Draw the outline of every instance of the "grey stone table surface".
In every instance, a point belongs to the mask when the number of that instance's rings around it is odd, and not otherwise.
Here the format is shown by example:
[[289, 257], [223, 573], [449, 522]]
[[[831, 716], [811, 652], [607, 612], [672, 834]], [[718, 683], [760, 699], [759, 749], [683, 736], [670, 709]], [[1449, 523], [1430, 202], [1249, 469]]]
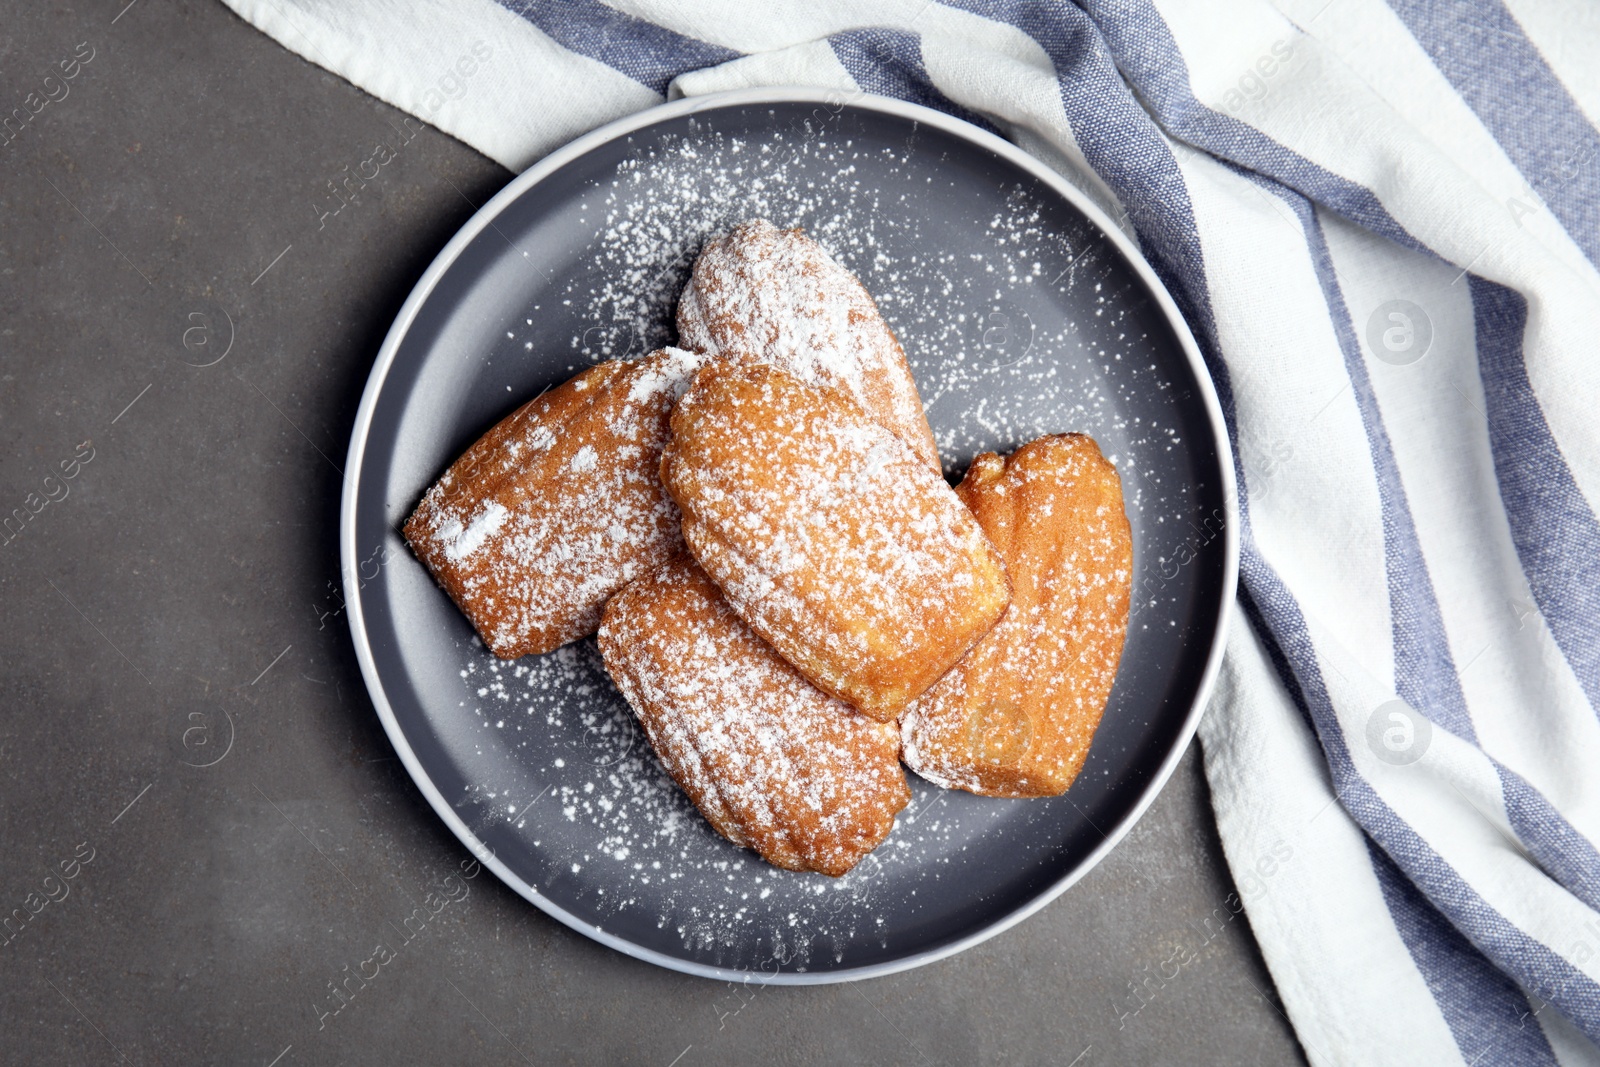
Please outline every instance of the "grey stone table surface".
[[56, 1064], [544, 1063], [1207, 1064], [1302, 1061], [1243, 915], [1236, 918], [1196, 748], [1129, 839], [1078, 885], [1024, 924], [952, 959], [881, 980], [813, 988], [737, 987], [668, 972], [620, 955], [565, 929], [485, 874], [454, 884], [453, 899], [342, 1010], [330, 991], [469, 856], [434, 816], [396, 758], [368, 701], [335, 593], [340, 469], [360, 392], [383, 334], [415, 280], [444, 242], [511, 175], [446, 135], [425, 130], [339, 216], [318, 217], [326, 186], [392, 136], [400, 114], [285, 50], [210, 0], [12, 3], [0, 23], [0, 115], [18, 109], [0, 156], [0, 515], [24, 514], [1, 535], [0, 904], [0, 1062]]

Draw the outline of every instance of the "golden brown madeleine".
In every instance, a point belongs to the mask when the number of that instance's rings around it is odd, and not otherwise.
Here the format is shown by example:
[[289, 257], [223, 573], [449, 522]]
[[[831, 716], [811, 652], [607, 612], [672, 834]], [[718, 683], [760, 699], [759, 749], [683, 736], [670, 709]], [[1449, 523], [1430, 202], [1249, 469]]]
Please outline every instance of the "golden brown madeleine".
[[598, 640], [607, 669], [634, 710], [662, 764], [720, 833], [779, 867], [841, 876], [886, 838], [911, 795], [898, 759], [899, 739], [895, 725], [873, 721], [811, 686], [733, 613], [710, 578], [685, 556], [627, 587], [607, 604]]
[[876, 421], [888, 428], [935, 471], [940, 470], [939, 456], [903, 350], [861, 282], [799, 228], [781, 230], [764, 219], [744, 222], [704, 246], [680, 300], [677, 319], [681, 347], [725, 356], [735, 362], [768, 362], [810, 384], [843, 389]]
[[991, 796], [1034, 797], [1065, 793], [1083, 764], [1113, 684], [1127, 628], [1132, 570], [1132, 543], [1118, 475], [1089, 436], [1064, 433], [1035, 440], [1003, 460], [991, 453], [978, 456], [957, 491], [1003, 556], [1012, 588], [1012, 602], [1004, 618], [958, 665], [909, 709], [902, 722], [903, 758], [914, 771], [937, 784]]
[[719, 362], [700, 371], [672, 415], [672, 438], [662, 457], [662, 479], [684, 513], [683, 534], [689, 550], [721, 588], [736, 613], [816, 686], [881, 721], [895, 719], [904, 706], [929, 687], [990, 629], [1005, 609], [1009, 594], [1001, 561], [972, 516], [942, 478], [840, 392], [815, 388], [769, 365], [734, 366]]
[[660, 484], [659, 462], [672, 406], [707, 357], [667, 348], [640, 359], [605, 362], [530, 401], [485, 434], [430, 488], [403, 529], [408, 542], [475, 627], [493, 654], [507, 659], [549, 651], [596, 630], [605, 601], [625, 584], [665, 563], [682, 549], [678, 511]]

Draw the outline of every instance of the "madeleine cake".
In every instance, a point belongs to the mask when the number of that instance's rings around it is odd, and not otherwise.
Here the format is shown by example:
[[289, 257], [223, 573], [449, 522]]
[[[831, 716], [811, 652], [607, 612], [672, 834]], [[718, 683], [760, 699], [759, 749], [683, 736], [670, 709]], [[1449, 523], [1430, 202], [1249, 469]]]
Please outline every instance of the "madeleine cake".
[[876, 722], [814, 688], [736, 616], [708, 576], [685, 556], [630, 585], [607, 604], [598, 640], [606, 667], [634, 711], [661, 763], [719, 833], [779, 867], [842, 876], [887, 836], [911, 795], [898, 759], [899, 737], [894, 724]]
[[772, 366], [714, 363], [699, 372], [671, 416], [672, 437], [662, 455], [662, 479], [683, 513], [683, 535], [689, 550], [722, 590], [735, 612], [815, 685], [881, 721], [894, 720], [906, 704], [926, 690], [990, 629], [1005, 609], [1009, 591], [1002, 563], [975, 520], [941, 476], [841, 392], [813, 387]]
[[659, 462], [672, 406], [692, 376], [710, 357], [669, 348], [640, 359], [606, 361], [530, 401], [485, 434], [431, 486], [403, 529], [407, 542], [469, 619], [494, 655], [507, 659], [548, 651], [595, 631], [606, 599], [627, 583], [654, 570], [682, 550], [678, 510], [661, 486]]
[[902, 722], [903, 758], [909, 767], [936, 784], [991, 796], [1025, 798], [1065, 793], [1082, 766], [1113, 685], [1127, 629], [1132, 570], [1132, 543], [1117, 471], [1088, 436], [1067, 433], [1035, 440], [1004, 459], [990, 452], [977, 457], [957, 491], [1003, 557], [1013, 592], [1007, 615], [958, 664], [908, 710]]
[[763, 219], [741, 222], [728, 233], [708, 242], [700, 253], [677, 309], [680, 346], [723, 356], [735, 362], [767, 362], [813, 385], [842, 389], [874, 420], [885, 426], [936, 472], [941, 468], [938, 453], [902, 347], [861, 282], [800, 229], [780, 229]]

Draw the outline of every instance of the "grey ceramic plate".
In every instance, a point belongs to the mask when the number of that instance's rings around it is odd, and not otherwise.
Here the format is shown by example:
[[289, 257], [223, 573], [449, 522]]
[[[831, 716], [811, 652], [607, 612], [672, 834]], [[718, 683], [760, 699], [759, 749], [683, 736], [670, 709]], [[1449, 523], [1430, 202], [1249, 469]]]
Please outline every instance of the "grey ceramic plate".
[[[510, 183], [450, 242], [417, 284], [383, 345], [360, 406], [346, 469], [340, 539], [355, 647], [375, 706], [404, 764], [441, 818], [500, 878], [558, 921], [631, 955], [693, 974], [797, 983], [836, 981], [892, 972], [955, 953], [1021, 920], [1063, 891], [1109, 851], [1151, 802], [1190, 740], [1220, 658], [1237, 572], [1232, 465], [1219, 408], [1193, 341], [1167, 294], [1128, 240], [1074, 187], [1003, 140], [945, 114], [886, 99], [767, 89], [675, 102], [607, 126], [556, 152]], [[1117, 684], [1083, 772], [1064, 798], [1012, 802], [943, 791], [912, 777], [914, 797], [887, 842], [843, 880], [779, 871], [717, 836], [664, 774], [600, 666], [592, 639], [510, 665], [495, 662], [396, 533], [425, 488], [482, 432], [531, 396], [605, 357], [642, 354], [671, 339], [674, 301], [700, 242], [732, 223], [754, 215], [804, 227], [861, 277], [904, 343], [952, 479], [983, 449], [1008, 450], [1046, 432], [1089, 432], [1121, 470], [1135, 542], [1136, 604]]]

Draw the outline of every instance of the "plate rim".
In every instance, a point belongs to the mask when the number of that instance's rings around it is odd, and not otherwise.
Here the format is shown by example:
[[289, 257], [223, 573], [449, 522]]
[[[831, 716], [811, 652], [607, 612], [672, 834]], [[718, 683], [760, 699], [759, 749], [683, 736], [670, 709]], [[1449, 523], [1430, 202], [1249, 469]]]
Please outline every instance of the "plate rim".
[[[1153, 804], [1189, 748], [1217, 679], [1236, 605], [1239, 525], [1233, 452], [1215, 387], [1193, 335], [1170, 294], [1133, 242], [1097, 204], [1059, 172], [1004, 139], [956, 117], [914, 103], [857, 91], [801, 86], [743, 88], [666, 102], [609, 122], [556, 149], [519, 174], [475, 212], [439, 252], [415, 284], [381, 343], [358, 407], [346, 456], [339, 521], [341, 579], [351, 634], [366, 689], [388, 737], [411, 778], [435, 812], [475, 859], [514, 891], [563, 925], [625, 955], [677, 972], [712, 979], [780, 985], [821, 985], [868, 979], [901, 972], [954, 956], [1011, 928], [1037, 913], [1084, 877], [1122, 841]], [[1080, 863], [1021, 906], [953, 942], [880, 963], [823, 971], [765, 973], [713, 966], [646, 948], [578, 918], [511, 871], [476, 835], [437, 788], [413, 750], [388, 701], [367, 636], [356, 568], [356, 509], [363, 460], [377, 402], [400, 347], [425, 302], [462, 253], [504, 209], [558, 169], [600, 145], [666, 120], [724, 107], [791, 103], [842, 104], [926, 123], [1004, 158], [1062, 196], [1119, 250], [1160, 308], [1194, 372], [1219, 461], [1225, 505], [1223, 591], [1200, 684], [1177, 737], [1131, 808]]]

